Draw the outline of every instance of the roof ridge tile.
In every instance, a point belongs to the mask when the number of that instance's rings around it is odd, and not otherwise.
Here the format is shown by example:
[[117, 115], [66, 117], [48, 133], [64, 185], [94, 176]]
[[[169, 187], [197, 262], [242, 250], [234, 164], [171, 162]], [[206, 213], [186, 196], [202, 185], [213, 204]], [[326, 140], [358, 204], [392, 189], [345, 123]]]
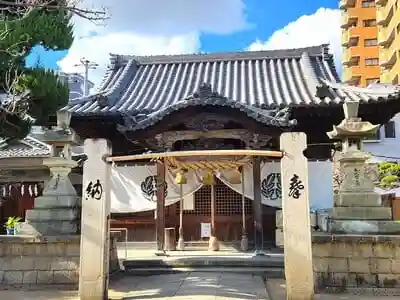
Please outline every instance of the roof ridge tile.
[[134, 61], [138, 64], [151, 64], [174, 63], [184, 63], [210, 61], [251, 60], [268, 59], [301, 58], [302, 53], [306, 52], [311, 56], [317, 56], [324, 57], [329, 51], [329, 44], [321, 44], [323, 45], [286, 49], [277, 49], [254, 51], [219, 52], [202, 53], [157, 55], [140, 56], [134, 55], [110, 54], [110, 65], [114, 67], [121, 64], [125, 64], [130, 61]]

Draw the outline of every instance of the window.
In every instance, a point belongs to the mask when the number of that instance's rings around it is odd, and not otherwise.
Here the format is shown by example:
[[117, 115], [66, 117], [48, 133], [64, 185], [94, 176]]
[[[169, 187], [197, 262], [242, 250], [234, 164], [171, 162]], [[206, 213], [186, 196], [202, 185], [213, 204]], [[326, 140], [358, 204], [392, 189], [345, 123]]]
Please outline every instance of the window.
[[363, 0], [362, 3], [362, 7], [366, 8], [367, 7], [375, 7], [375, 0]]
[[358, 46], [359, 41], [359, 37], [350, 37], [349, 41], [349, 45], [350, 47], [354, 47]]
[[379, 59], [377, 58], [369, 58], [365, 59], [365, 65], [368, 66], [378, 66], [379, 64]]
[[365, 39], [364, 42], [364, 46], [368, 47], [373, 46], [377, 46], [378, 44], [378, 43], [377, 39]]
[[371, 84], [378, 83], [380, 79], [378, 78], [367, 78], [366, 80], [366, 84], [367, 86]]
[[348, 24], [348, 28], [352, 28], [357, 27], [358, 18], [354, 17], [351, 17], [349, 20]]
[[376, 19], [369, 19], [367, 20], [363, 20], [363, 26], [366, 27], [372, 27], [376, 26]]
[[389, 121], [384, 127], [385, 134], [385, 138], [394, 138], [396, 137], [395, 128], [395, 122], [393, 121]]

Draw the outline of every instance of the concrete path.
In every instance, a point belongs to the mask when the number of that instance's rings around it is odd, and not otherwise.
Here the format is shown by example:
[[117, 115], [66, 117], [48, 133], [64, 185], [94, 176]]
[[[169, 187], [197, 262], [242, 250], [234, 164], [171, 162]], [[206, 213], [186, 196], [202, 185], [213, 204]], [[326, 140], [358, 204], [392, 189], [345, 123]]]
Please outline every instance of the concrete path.
[[[216, 300], [239, 299], [246, 300], [250, 299], [269, 300], [264, 283], [260, 277], [256, 276], [225, 273], [208, 273], [197, 272], [193, 273], [183, 273], [142, 277], [125, 276], [111, 283], [109, 293], [109, 298], [114, 299], [137, 300], [141, 299], [146, 300], [156, 299], [179, 300], [188, 300], [192, 299], [201, 300]], [[28, 299], [33, 300], [78, 300], [77, 292], [55, 291], [25, 291], [10, 290], [8, 291], [0, 291], [0, 299], [24, 300]]]
[[[239, 299], [246, 300], [250, 299], [267, 300], [286, 300], [285, 287], [285, 281], [280, 279], [271, 279], [267, 280], [266, 289], [264, 283], [261, 278], [257, 276], [226, 273], [218, 273], [195, 272], [191, 273], [183, 273], [142, 277], [126, 276], [112, 282], [110, 286], [109, 295], [109, 299], [142, 300], [160, 299], [175, 300], [218, 300]], [[0, 299], [25, 300], [80, 300], [76, 292], [56, 290], [32, 291], [6, 290], [0, 292]], [[395, 300], [399, 299], [399, 293], [395, 296], [386, 295], [368, 294], [368, 290], [359, 290], [363, 295], [357, 295], [349, 293], [343, 294], [320, 294], [315, 296], [315, 300]]]
[[123, 299], [163, 299], [178, 300], [195, 299], [199, 300], [248, 299], [269, 299], [267, 293], [264, 283], [261, 277], [256, 276], [227, 273], [210, 273], [194, 272], [192, 273], [182, 273], [144, 277], [125, 277], [110, 286], [110, 298], [119, 298], [126, 297]]

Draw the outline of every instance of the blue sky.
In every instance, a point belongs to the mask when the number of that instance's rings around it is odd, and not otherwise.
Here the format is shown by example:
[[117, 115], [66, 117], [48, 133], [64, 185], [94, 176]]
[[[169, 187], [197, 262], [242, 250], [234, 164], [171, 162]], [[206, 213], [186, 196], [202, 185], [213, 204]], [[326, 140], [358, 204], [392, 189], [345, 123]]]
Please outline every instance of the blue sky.
[[[339, 21], [338, 0], [280, 0], [276, 1], [266, 0], [171, 0], [169, 7], [162, 8], [166, 0], [148, 0], [144, 2], [139, 0], [133, 0], [130, 11], [141, 11], [138, 15], [127, 14], [128, 8], [122, 5], [121, 1], [109, 0], [84, 0], [87, 4], [111, 6], [112, 16], [105, 26], [98, 27], [78, 20], [76, 24], [76, 39], [70, 51], [45, 51], [40, 47], [36, 47], [28, 59], [28, 65], [33, 65], [39, 60], [44, 67], [57, 69], [60, 59], [63, 71], [74, 72], [73, 65], [79, 63], [79, 57], [86, 56], [100, 64], [105, 64], [108, 59], [108, 53], [135, 54], [143, 55], [152, 54], [193, 52], [238, 51], [248, 49], [254, 50], [276, 48], [285, 48], [314, 45], [333, 40], [338, 40], [340, 35]], [[101, 68], [94, 72], [95, 82], [100, 78]], [[154, 6], [159, 6], [159, 16], [154, 15]], [[146, 15], [147, 11], [153, 15], [149, 19]], [[322, 8], [331, 10], [318, 12]], [[214, 11], [210, 12], [210, 5]], [[338, 47], [333, 52], [338, 52]]]
[[245, 0], [249, 22], [254, 24], [254, 28], [226, 36], [214, 35], [204, 35], [200, 37], [202, 50], [207, 52], [233, 50], [240, 50], [244, 49], [256, 39], [267, 40], [274, 32], [303, 15], [308, 15], [314, 13], [319, 7], [332, 8], [338, 8], [338, 0], [280, 0], [276, 1], [266, 0]]

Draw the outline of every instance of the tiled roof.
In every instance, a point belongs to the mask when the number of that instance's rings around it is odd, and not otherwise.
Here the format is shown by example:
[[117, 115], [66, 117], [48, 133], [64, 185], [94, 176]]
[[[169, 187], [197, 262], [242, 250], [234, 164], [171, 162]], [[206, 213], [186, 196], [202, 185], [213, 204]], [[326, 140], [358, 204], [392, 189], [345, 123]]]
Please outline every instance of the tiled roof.
[[199, 89], [190, 96], [172, 105], [164, 107], [157, 111], [143, 115], [144, 114], [131, 115], [124, 113], [124, 125], [118, 125], [118, 129], [121, 131], [132, 131], [144, 129], [154, 124], [173, 112], [186, 107], [195, 106], [215, 106], [235, 108], [243, 112], [252, 118], [263, 124], [284, 127], [296, 125], [296, 120], [289, 120], [290, 111], [286, 108], [282, 109], [261, 109], [256, 107], [243, 104], [239, 102], [235, 102], [212, 91], [212, 87], [208, 84], [204, 84], [199, 87]]
[[[355, 99], [366, 102], [398, 97], [398, 91], [392, 87], [384, 90], [374, 88], [353, 90], [349, 86], [339, 83], [339, 78], [334, 66], [333, 57], [328, 51], [328, 45], [321, 46], [284, 50], [210, 54], [150, 56], [144, 57], [136, 56], [112, 55], [109, 65], [97, 94], [71, 101], [66, 108], [75, 115], [102, 114], [120, 114], [134, 116], [141, 115], [141, 122], [145, 119], [157, 115], [161, 112], [175, 110], [185, 106], [185, 102], [204, 84], [210, 86], [219, 96], [212, 99], [227, 98], [224, 103], [235, 104], [253, 114], [254, 107], [268, 115], [266, 111], [276, 107], [309, 106], [333, 104], [339, 104], [346, 100]], [[206, 105], [199, 99], [190, 103], [192, 105]], [[212, 98], [207, 98], [207, 105], [211, 105]]]
[[370, 103], [380, 101], [384, 101], [394, 99], [398, 99], [400, 96], [400, 85], [383, 84], [379, 83], [370, 85], [365, 88], [347, 85], [346, 84], [331, 82], [323, 80], [322, 82], [323, 84], [317, 88], [317, 97], [333, 99], [337, 103], [341, 103], [344, 101], [358, 101], [361, 103]]
[[30, 136], [27, 136], [22, 140], [9, 144], [4, 140], [0, 140], [0, 158], [16, 158], [37, 157], [45, 157], [49, 156], [51, 151], [50, 146]]
[[[13, 142], [8, 142], [5, 140], [0, 139], [0, 159], [11, 158], [49, 157], [51, 153], [51, 146], [48, 144], [43, 142], [40, 138], [43, 135], [39, 132], [35, 131], [38, 127], [34, 126], [31, 132], [28, 136], [21, 140]], [[72, 157], [75, 158], [81, 157], [84, 154], [82, 146], [72, 146]]]

